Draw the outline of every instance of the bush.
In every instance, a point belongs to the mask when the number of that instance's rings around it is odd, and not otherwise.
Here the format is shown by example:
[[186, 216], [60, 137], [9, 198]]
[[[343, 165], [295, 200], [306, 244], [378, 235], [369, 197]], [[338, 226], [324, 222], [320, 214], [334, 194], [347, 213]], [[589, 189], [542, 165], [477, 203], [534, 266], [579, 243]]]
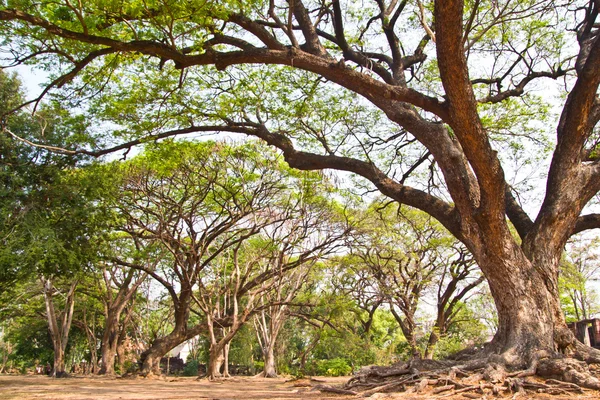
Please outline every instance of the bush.
[[264, 361], [254, 361], [253, 364], [254, 369], [257, 373], [263, 371], [264, 369]]
[[199, 363], [198, 360], [189, 360], [191, 361], [187, 362], [183, 369], [183, 376], [197, 376], [198, 374]]
[[130, 360], [126, 360], [124, 363], [123, 368], [124, 366], [124, 372], [127, 373], [131, 374], [135, 373], [139, 371], [139, 364]]
[[345, 359], [341, 358], [336, 358], [328, 360], [318, 360], [316, 367], [316, 374], [323, 376], [333, 376], [331, 377], [351, 375], [352, 371], [352, 368]]

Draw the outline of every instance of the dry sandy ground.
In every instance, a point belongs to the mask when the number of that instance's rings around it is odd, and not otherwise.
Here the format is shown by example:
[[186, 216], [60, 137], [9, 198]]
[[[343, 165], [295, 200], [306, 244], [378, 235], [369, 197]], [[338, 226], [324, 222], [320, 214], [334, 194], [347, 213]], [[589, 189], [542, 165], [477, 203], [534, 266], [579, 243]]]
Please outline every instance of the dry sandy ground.
[[[79, 400], [112, 399], [134, 400], [141, 399], [206, 399], [217, 400], [240, 399], [267, 399], [271, 400], [286, 399], [356, 399], [356, 397], [324, 393], [311, 389], [309, 380], [286, 382], [284, 378], [272, 379], [239, 377], [217, 382], [199, 381], [194, 378], [126, 379], [108, 379], [96, 377], [74, 377], [66, 379], [54, 379], [43, 376], [0, 376], [0, 400], [33, 399]], [[375, 394], [369, 399], [374, 400], [423, 400], [427, 399], [466, 400], [467, 398], [460, 395], [450, 397], [436, 396], [424, 394], [418, 395], [406, 394]], [[519, 396], [518, 400], [536, 399], [555, 400], [587, 400], [600, 400], [600, 395], [592, 392], [571, 397], [542, 395], [534, 396]], [[345, 382], [348, 378], [319, 378], [320, 382], [312, 383], [317, 384], [339, 385]]]
[[[194, 378], [126, 379], [108, 379], [96, 377], [73, 377], [65, 379], [54, 379], [44, 376], [16, 376], [0, 376], [0, 400], [43, 399], [70, 400], [121, 399], [126, 400], [149, 399], [217, 399], [221, 400], [234, 399], [336, 399], [353, 397], [326, 394], [310, 390], [310, 382], [285, 382], [284, 378], [271, 379], [244, 377], [237, 377], [217, 382], [199, 381]], [[321, 378], [331, 385], [343, 384], [348, 378]]]

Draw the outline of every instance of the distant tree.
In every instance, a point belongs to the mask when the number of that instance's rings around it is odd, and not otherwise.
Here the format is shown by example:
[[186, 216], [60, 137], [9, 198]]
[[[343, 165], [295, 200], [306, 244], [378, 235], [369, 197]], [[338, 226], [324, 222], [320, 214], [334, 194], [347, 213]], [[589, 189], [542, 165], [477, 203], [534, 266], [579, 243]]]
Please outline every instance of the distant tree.
[[[264, 364], [263, 377], [277, 377], [275, 353], [275, 347], [279, 334], [290, 314], [290, 310], [313, 268], [317, 263], [339, 250], [344, 243], [352, 228], [347, 225], [347, 217], [336, 202], [329, 197], [334, 195], [332, 188], [318, 182], [301, 182], [301, 188], [292, 193], [295, 200], [287, 211], [288, 217], [280, 223], [266, 230], [263, 237], [269, 242], [263, 261], [266, 270], [270, 271], [272, 277], [268, 283], [270, 287], [260, 297], [260, 306], [254, 322], [261, 347]], [[267, 289], [264, 283], [262, 287]]]
[[[414, 358], [432, 358], [437, 342], [447, 331], [458, 311], [462, 302], [484, 279], [478, 270], [470, 254], [438, 224], [427, 216], [417, 211], [377, 202], [370, 206], [361, 222], [361, 227], [351, 248], [354, 259], [351, 268], [358, 271], [364, 270], [368, 273], [375, 291], [381, 295], [389, 305], [409, 345]], [[436, 299], [436, 314], [425, 350], [421, 350], [417, 340], [417, 315], [422, 301], [428, 295]]]
[[115, 265], [108, 264], [102, 266], [103, 292], [101, 297], [104, 307], [104, 328], [101, 340], [101, 366], [99, 374], [114, 375], [115, 356], [119, 355], [119, 361], [122, 372], [123, 360], [123, 345], [129, 326], [132, 322], [132, 317], [134, 310], [134, 301], [139, 287], [147, 278], [147, 273], [134, 269], [123, 269]]
[[342, 296], [346, 296], [351, 299], [355, 307], [349, 307], [349, 310], [354, 313], [356, 320], [360, 323], [361, 329], [359, 334], [365, 339], [370, 339], [371, 335], [371, 330], [375, 321], [375, 314], [385, 302], [386, 298], [385, 294], [380, 291], [376, 283], [374, 282], [370, 273], [364, 266], [360, 258], [352, 255], [347, 255], [332, 260], [333, 269], [331, 280], [332, 290]]
[[594, 281], [600, 280], [600, 263], [599, 242], [597, 238], [592, 239], [576, 238], [568, 244], [566, 254], [561, 261], [561, 271], [559, 281], [563, 302], [563, 308], [566, 311], [567, 319], [581, 320], [590, 318], [594, 314], [600, 311], [600, 305], [598, 302], [597, 293], [591, 285]]
[[[321, 182], [319, 175], [305, 174], [300, 179], [290, 182], [283, 199], [273, 201], [266, 210], [256, 210], [255, 218], [267, 220], [271, 223], [264, 227], [259, 234], [240, 243], [215, 259], [216, 263], [207, 267], [204, 274], [199, 278], [200, 288], [194, 298], [207, 319], [210, 345], [210, 353], [207, 374], [210, 379], [220, 375], [220, 364], [225, 364], [223, 375], [228, 376], [227, 366], [229, 343], [251, 316], [257, 314], [256, 324], [265, 367], [265, 376], [272, 377], [276, 376], [275, 344], [280, 330], [288, 315], [288, 308], [300, 289], [304, 279], [316, 263], [340, 248], [350, 229], [347, 225], [346, 217], [335, 202], [327, 198], [327, 194], [333, 194], [331, 188]], [[223, 319], [231, 319], [231, 324], [220, 329], [218, 334], [214, 316]]]

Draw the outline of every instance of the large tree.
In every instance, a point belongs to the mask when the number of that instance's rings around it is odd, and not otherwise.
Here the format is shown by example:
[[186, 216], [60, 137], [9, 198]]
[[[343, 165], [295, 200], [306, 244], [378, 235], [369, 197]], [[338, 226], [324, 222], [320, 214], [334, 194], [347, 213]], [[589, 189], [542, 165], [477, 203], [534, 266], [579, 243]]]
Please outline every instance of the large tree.
[[[559, 303], [558, 282], [559, 260], [567, 239], [574, 233], [600, 226], [600, 215], [583, 211], [600, 189], [597, 124], [600, 119], [600, 47], [597, 0], [581, 0], [562, 3], [551, 1], [484, 0], [384, 1], [363, 2], [358, 9], [352, 2], [286, 1], [181, 2], [168, 0], [159, 2], [8, 2], [0, 11], [1, 31], [14, 63], [36, 62], [53, 72], [49, 88], [81, 104], [81, 97], [101, 92], [89, 109], [116, 122], [119, 134], [146, 133], [154, 137], [206, 131], [233, 131], [254, 135], [279, 148], [290, 166], [301, 169], [336, 169], [359, 174], [392, 200], [421, 209], [435, 218], [470, 250], [486, 277], [498, 311], [499, 329], [486, 352], [494, 361], [518, 368], [565, 353], [590, 361], [600, 361], [599, 353], [578, 343], [568, 329]], [[542, 202], [529, 204], [526, 210], [518, 202], [517, 184], [507, 176], [511, 153], [530, 138], [532, 144], [543, 142], [542, 131], [553, 123], [555, 134], [548, 140], [552, 151]], [[532, 123], [543, 106], [528, 92], [542, 80], [548, 84], [562, 77], [565, 89], [559, 119]], [[253, 69], [229, 68], [227, 73], [210, 73], [201, 66], [215, 66], [218, 71], [241, 64], [285, 65], [311, 74], [295, 74], [284, 68]], [[363, 97], [346, 106], [353, 93]], [[330, 81], [346, 89], [333, 91]], [[135, 141], [115, 148], [129, 148]]]
[[17, 281], [24, 282], [34, 279], [40, 281], [40, 286], [36, 289], [43, 294], [45, 302], [45, 315], [54, 351], [54, 365], [52, 375], [56, 377], [65, 376], [65, 353], [73, 316], [78, 272], [88, 267], [95, 256], [91, 244], [102, 229], [97, 218], [98, 212], [90, 201], [93, 185], [78, 179], [75, 168], [86, 160], [81, 157], [71, 158], [35, 148], [18, 139], [43, 141], [48, 145], [63, 146], [86, 137], [87, 125], [81, 116], [73, 116], [56, 102], [44, 105], [36, 116], [29, 115], [21, 110], [14, 110], [14, 105], [24, 97], [19, 79], [0, 70], [0, 87], [2, 123], [6, 131], [18, 136], [3, 136], [0, 140], [0, 282], [0, 294], [6, 290], [13, 299], [19, 297]]

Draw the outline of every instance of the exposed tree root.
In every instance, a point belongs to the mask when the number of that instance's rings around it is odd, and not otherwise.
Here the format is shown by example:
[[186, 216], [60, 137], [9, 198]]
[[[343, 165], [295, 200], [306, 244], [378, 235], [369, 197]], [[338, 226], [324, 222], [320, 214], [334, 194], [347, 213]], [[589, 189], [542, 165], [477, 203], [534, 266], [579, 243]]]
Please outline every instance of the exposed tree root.
[[524, 394], [542, 393], [567, 396], [584, 393], [584, 389], [600, 390], [600, 380], [593, 376], [585, 362], [559, 355], [548, 357], [546, 353], [539, 353], [531, 358], [528, 368], [521, 370], [514, 370], [514, 364], [506, 356], [490, 355], [465, 361], [441, 361], [417, 360], [388, 367], [365, 367], [354, 377], [347, 382], [341, 389], [349, 392], [357, 392], [363, 397], [369, 397], [376, 393], [397, 392], [421, 393], [430, 395], [434, 398], [444, 398], [460, 394], [467, 398], [492, 397], [496, 396], [517, 398]]
[[319, 384], [321, 385], [312, 386], [314, 387], [310, 390], [318, 390], [322, 392], [329, 392], [338, 394], [349, 395], [357, 395], [358, 393], [354, 391], [340, 388], [332, 387], [334, 386], [325, 385]]

